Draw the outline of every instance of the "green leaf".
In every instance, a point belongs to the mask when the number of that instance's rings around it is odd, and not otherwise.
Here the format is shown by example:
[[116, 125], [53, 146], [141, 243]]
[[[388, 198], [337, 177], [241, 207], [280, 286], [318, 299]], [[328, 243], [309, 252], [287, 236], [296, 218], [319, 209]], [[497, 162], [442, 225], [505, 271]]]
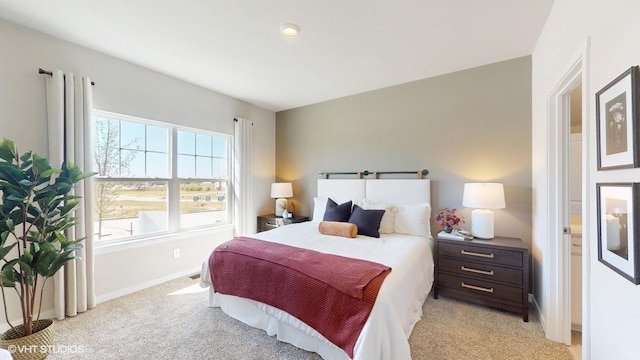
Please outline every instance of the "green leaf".
[[15, 287], [16, 280], [13, 269], [11, 267], [7, 268], [3, 268], [0, 272], [0, 283], [2, 287]]
[[61, 178], [58, 178], [53, 186], [57, 193], [57, 194], [62, 195], [66, 194], [71, 191], [72, 187], [72, 185], [68, 183], [57, 181]]
[[15, 230], [15, 226], [13, 220], [9, 218], [5, 220], [5, 223], [9, 231], [13, 232]]
[[[0, 235], [0, 246], [4, 246], [8, 237], [10, 233], [10, 232], [7, 228], [6, 230], [2, 229], [5, 230], [1, 232]], [[0, 222], [0, 226], [5, 225], [6, 228], [6, 226], [4, 222]]]
[[16, 156], [15, 156], [17, 152], [16, 149], [14, 142], [5, 138], [0, 142], [0, 158], [4, 160], [9, 163], [12, 163]]
[[22, 260], [18, 260], [18, 264], [22, 271], [28, 275], [26, 276], [29, 276], [33, 270], [30, 264], [27, 263]]
[[30, 168], [32, 164], [32, 160], [30, 159], [26, 160], [25, 160], [20, 164], [20, 168], [23, 170], [29, 169]]
[[88, 173], [84, 173], [77, 175], [78, 176], [74, 177], [73, 182], [75, 183], [85, 179], [93, 176], [97, 174], [97, 172], [86, 172]]
[[18, 263], [18, 259], [14, 259], [7, 262], [2, 266], [2, 270], [9, 269], [13, 268], [14, 265]]
[[3, 259], [18, 243], [16, 242], [4, 248], [0, 248], [0, 259]]
[[35, 172], [39, 174], [41, 174], [47, 170], [48, 170], [52, 167], [47, 159], [42, 157], [35, 153], [33, 155], [33, 167]]
[[23, 250], [22, 261], [23, 261], [28, 264], [31, 265], [33, 258], [33, 257], [29, 249], [25, 249]]
[[40, 172], [40, 177], [43, 178], [48, 178], [55, 174], [58, 174], [62, 171], [59, 169], [52, 168], [47, 170], [46, 170], [41, 173]]
[[9, 200], [18, 202], [22, 202], [26, 199], [23, 197], [19, 197], [12, 194], [10, 195], [8, 195], [7, 198]]
[[78, 208], [80, 203], [79, 201], [75, 200], [71, 201], [69, 201], [63, 206], [59, 208], [60, 212], [60, 216], [66, 216], [69, 212], [74, 210]]
[[75, 256], [70, 256], [70, 254], [74, 251], [66, 251], [62, 253], [52, 262], [51, 268], [50, 266], [49, 273], [45, 276], [51, 276], [55, 275], [56, 272], [67, 262], [76, 258]]
[[44, 253], [41, 253], [41, 255], [35, 269], [38, 274], [46, 277], [53, 276], [57, 270], [52, 272], [51, 270], [54, 263], [56, 261], [57, 255], [55, 252], [48, 252]]
[[14, 165], [9, 163], [0, 163], [0, 172], [5, 175], [1, 177], [8, 182], [13, 184], [17, 186], [22, 179], [27, 179], [26, 175], [18, 168]]
[[32, 151], [27, 151], [22, 155], [20, 156], [20, 160], [23, 162], [25, 162], [31, 159], [32, 153]]
[[24, 179], [19, 181], [19, 184], [23, 186], [30, 187], [33, 185], [33, 181], [32, 183], [31, 181], [27, 179]]

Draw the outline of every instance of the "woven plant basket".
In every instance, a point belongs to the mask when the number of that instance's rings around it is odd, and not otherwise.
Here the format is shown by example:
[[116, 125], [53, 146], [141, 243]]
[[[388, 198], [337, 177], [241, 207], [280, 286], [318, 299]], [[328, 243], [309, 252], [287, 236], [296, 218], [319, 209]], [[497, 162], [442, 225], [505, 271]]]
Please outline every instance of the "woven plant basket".
[[7, 349], [11, 352], [14, 360], [38, 360], [45, 359], [48, 355], [54, 344], [54, 333], [53, 320], [49, 319], [34, 322], [34, 333], [27, 336], [23, 336], [24, 330], [24, 325], [19, 325], [15, 329], [10, 329], [0, 336], [0, 347]]

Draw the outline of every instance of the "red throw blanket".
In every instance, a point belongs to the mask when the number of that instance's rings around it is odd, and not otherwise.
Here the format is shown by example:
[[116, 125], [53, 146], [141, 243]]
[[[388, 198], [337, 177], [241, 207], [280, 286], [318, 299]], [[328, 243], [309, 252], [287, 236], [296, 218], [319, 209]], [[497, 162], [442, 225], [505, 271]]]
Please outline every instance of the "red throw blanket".
[[239, 237], [218, 246], [209, 258], [209, 265], [213, 287], [216, 292], [252, 299], [279, 308], [294, 316], [313, 328], [352, 357], [355, 344], [370, 313], [383, 280], [391, 270], [390, 267], [368, 261], [355, 259], [244, 237]]

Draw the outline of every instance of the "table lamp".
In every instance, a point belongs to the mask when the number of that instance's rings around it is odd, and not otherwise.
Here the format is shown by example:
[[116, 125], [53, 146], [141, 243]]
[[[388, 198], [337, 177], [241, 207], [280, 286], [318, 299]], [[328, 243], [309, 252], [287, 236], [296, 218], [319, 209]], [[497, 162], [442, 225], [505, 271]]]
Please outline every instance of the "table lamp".
[[292, 187], [292, 183], [272, 183], [271, 190], [271, 197], [276, 198], [275, 211], [275, 215], [280, 217], [283, 215], [283, 211], [287, 209], [287, 198], [293, 196]]
[[490, 239], [494, 238], [494, 212], [488, 209], [498, 209], [505, 208], [505, 202], [503, 184], [499, 183], [467, 183], [464, 185], [463, 200], [463, 206], [475, 208], [472, 212], [471, 231], [474, 237], [481, 239]]

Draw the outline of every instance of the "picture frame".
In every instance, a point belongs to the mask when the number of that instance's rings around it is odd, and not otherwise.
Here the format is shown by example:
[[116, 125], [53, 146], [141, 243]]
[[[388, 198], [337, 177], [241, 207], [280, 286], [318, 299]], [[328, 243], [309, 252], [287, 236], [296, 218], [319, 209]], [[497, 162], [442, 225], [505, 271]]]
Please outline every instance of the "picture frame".
[[640, 202], [636, 202], [640, 183], [597, 183], [596, 187], [597, 195], [598, 260], [636, 285], [640, 283], [640, 249], [638, 236], [639, 228]]
[[640, 119], [638, 103], [638, 80], [640, 72], [638, 66], [632, 66], [602, 89], [596, 93], [597, 149], [597, 164], [598, 170], [633, 168], [640, 166], [640, 128], [637, 123]]

